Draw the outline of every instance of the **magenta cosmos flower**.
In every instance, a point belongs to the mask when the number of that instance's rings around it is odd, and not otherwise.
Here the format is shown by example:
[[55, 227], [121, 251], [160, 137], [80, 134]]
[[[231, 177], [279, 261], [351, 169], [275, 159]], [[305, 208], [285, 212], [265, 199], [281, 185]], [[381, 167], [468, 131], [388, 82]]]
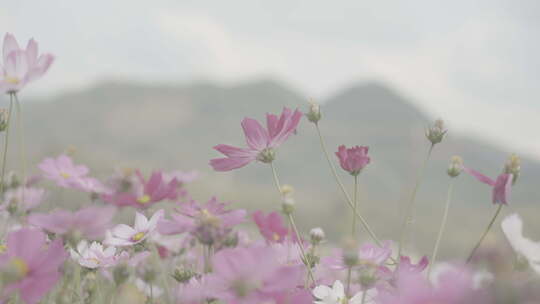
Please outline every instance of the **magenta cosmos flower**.
[[511, 174], [503, 173], [498, 176], [496, 180], [490, 178], [475, 170], [468, 168], [464, 167], [463, 170], [474, 177], [481, 182], [486, 184], [492, 187], [492, 200], [493, 204], [503, 204], [507, 205], [511, 190], [513, 175]]
[[288, 108], [284, 108], [279, 119], [276, 115], [267, 113], [267, 126], [266, 130], [258, 121], [250, 118], [245, 118], [241, 124], [245, 135], [248, 148], [240, 148], [228, 145], [222, 144], [216, 146], [213, 148], [226, 156], [225, 158], [211, 159], [210, 164], [215, 171], [228, 171], [245, 166], [251, 162], [257, 160], [267, 163], [273, 161], [275, 154], [274, 149], [281, 145], [290, 135], [294, 133], [302, 117], [302, 113], [298, 110], [293, 111]]
[[17, 92], [25, 86], [26, 84], [39, 78], [47, 71], [55, 58], [50, 54], [46, 54], [38, 55], [38, 43], [33, 39], [29, 40], [25, 49], [20, 48], [15, 38], [12, 34], [7, 33], [4, 37], [3, 46], [3, 63], [1, 67], [0, 89], [8, 93], [12, 93]]
[[256, 246], [244, 248], [228, 248], [220, 251], [212, 258], [213, 268], [213, 273], [207, 276], [209, 290], [211, 290], [215, 298], [219, 299], [227, 303], [236, 304], [264, 303], [273, 299], [276, 294], [280, 294], [284, 292], [293, 292], [298, 285], [303, 284], [303, 268], [299, 266], [288, 266], [280, 264], [276, 253], [269, 247], [263, 247]]
[[252, 217], [258, 227], [260, 234], [265, 238], [267, 242], [272, 243], [280, 243], [286, 240], [289, 230], [284, 224], [283, 220], [281, 216], [278, 212], [272, 212], [265, 216], [263, 212], [259, 210], [253, 213]]
[[28, 304], [38, 303], [43, 296], [56, 284], [60, 277], [59, 268], [67, 258], [67, 254], [64, 249], [61, 240], [57, 240], [49, 244], [46, 243], [46, 235], [39, 230], [26, 228], [9, 233], [7, 240], [7, 250], [2, 254], [0, 254], [0, 271], [6, 274], [7, 282], [0, 294], [0, 299], [4, 301], [17, 291], [20, 295], [21, 299]]
[[56, 210], [46, 214], [31, 214], [28, 218], [28, 223], [41, 228], [49, 232], [68, 237], [74, 237], [76, 241], [81, 237], [94, 240], [102, 238], [116, 212], [116, 208], [111, 206], [103, 207], [92, 206], [73, 212], [62, 210]]
[[201, 205], [194, 201], [183, 204], [175, 210], [177, 211], [171, 214], [172, 220], [161, 220], [158, 224], [158, 231], [162, 234], [168, 235], [188, 232], [204, 244], [212, 244], [227, 235], [231, 231], [233, 227], [243, 222], [246, 216], [246, 211], [242, 209], [235, 209], [231, 210], [227, 209], [228, 203], [221, 203], [214, 197], [205, 204]]
[[138, 169], [135, 173], [137, 178], [134, 180], [134, 184], [126, 191], [123, 189], [118, 189], [116, 193], [102, 195], [103, 200], [121, 207], [130, 206], [137, 208], [147, 208], [156, 203], [165, 200], [174, 200], [178, 198], [178, 182], [176, 178], [172, 178], [169, 182], [164, 179], [163, 173], [159, 171], [153, 172], [147, 181]]
[[339, 160], [341, 165], [342, 169], [348, 172], [353, 176], [357, 176], [366, 165], [370, 163], [370, 158], [367, 154], [369, 149], [367, 146], [356, 146], [351, 148], [347, 148], [343, 145], [341, 145], [336, 153], [335, 153]]

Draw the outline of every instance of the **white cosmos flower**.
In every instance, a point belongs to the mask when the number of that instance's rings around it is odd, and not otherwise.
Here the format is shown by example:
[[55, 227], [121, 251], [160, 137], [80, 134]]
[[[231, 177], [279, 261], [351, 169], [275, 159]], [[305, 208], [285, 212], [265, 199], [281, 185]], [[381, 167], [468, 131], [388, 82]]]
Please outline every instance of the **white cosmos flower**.
[[517, 214], [512, 214], [507, 217], [503, 220], [501, 225], [502, 229], [510, 243], [515, 252], [527, 260], [532, 269], [540, 275], [540, 242], [535, 242], [523, 236], [522, 227], [523, 226], [521, 217]]
[[362, 292], [360, 292], [355, 295], [347, 301], [347, 297], [346, 297], [343, 284], [338, 280], [336, 280], [331, 288], [325, 285], [319, 285], [313, 289], [313, 294], [318, 300], [314, 301], [315, 304], [340, 304], [344, 303], [353, 304], [362, 304]]
[[141, 242], [152, 236], [156, 231], [158, 221], [164, 217], [164, 210], [161, 209], [156, 211], [149, 220], [142, 214], [138, 212], [136, 212], [134, 227], [123, 224], [119, 224], [112, 229], [106, 232], [106, 238], [104, 243], [115, 246], [130, 246]]
[[105, 268], [113, 266], [121, 259], [126, 259], [129, 257], [127, 252], [123, 252], [117, 255], [116, 248], [111, 246], [106, 248], [101, 244], [97, 242], [93, 242], [89, 247], [87, 240], [81, 240], [77, 246], [77, 250], [70, 249], [70, 254], [73, 259], [82, 266], [84, 267], [93, 269], [98, 268]]

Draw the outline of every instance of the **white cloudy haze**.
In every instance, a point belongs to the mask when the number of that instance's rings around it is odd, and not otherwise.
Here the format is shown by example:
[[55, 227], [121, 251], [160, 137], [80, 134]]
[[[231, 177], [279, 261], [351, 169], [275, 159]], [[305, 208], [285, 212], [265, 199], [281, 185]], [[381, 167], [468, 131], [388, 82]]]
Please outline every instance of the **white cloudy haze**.
[[49, 95], [88, 86], [103, 79], [117, 78], [149, 82], [185, 83], [202, 79], [230, 83], [269, 76], [287, 83], [307, 96], [323, 98], [352, 83], [367, 80], [384, 81], [431, 113], [446, 118], [454, 129], [481, 134], [497, 144], [506, 146], [519, 153], [540, 156], [540, 118], [540, 88], [537, 83], [540, 79], [540, 1], [475, 1], [465, 0], [443, 1], [360, 1], [291, 0], [169, 1], [106, 0], [78, 1], [51, 0], [47, 1], [18, 0], [5, 2], [0, 6], [0, 32], [12, 32], [22, 39], [35, 37], [40, 43], [41, 48], [57, 55], [57, 61], [49, 74], [27, 93], [33, 95], [44, 94]]

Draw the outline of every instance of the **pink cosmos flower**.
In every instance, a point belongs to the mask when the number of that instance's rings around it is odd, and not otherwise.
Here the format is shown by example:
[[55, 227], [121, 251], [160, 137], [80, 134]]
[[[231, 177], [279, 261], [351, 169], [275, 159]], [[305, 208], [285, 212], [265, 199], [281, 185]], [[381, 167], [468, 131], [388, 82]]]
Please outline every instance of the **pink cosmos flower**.
[[285, 226], [282, 218], [278, 212], [273, 212], [265, 216], [263, 212], [259, 210], [253, 213], [252, 217], [258, 227], [261, 234], [266, 240], [268, 242], [272, 243], [276, 242], [280, 243], [284, 241], [289, 233], [289, 229]]
[[28, 223], [52, 233], [65, 236], [78, 238], [82, 236], [88, 239], [94, 240], [102, 238], [116, 212], [116, 208], [110, 206], [104, 207], [92, 206], [73, 212], [62, 210], [56, 210], [46, 214], [31, 214], [28, 218]]
[[490, 178], [475, 170], [468, 168], [464, 167], [463, 170], [474, 177], [481, 182], [487, 184], [493, 188], [492, 193], [492, 200], [493, 204], [503, 204], [507, 205], [511, 190], [513, 175], [511, 174], [503, 173], [498, 176], [496, 180]]
[[262, 127], [258, 121], [250, 118], [245, 118], [241, 124], [243, 128], [248, 148], [240, 148], [228, 145], [222, 144], [216, 146], [213, 148], [226, 156], [225, 158], [211, 159], [210, 164], [215, 171], [228, 171], [245, 166], [251, 162], [257, 160], [268, 163], [274, 159], [274, 149], [281, 145], [290, 135], [294, 133], [302, 117], [302, 113], [298, 110], [293, 111], [288, 108], [284, 108], [279, 118], [275, 115], [267, 113], [267, 128]]
[[398, 277], [395, 283], [395, 288], [391, 289], [380, 290], [375, 303], [386, 304], [407, 304], [430, 303], [451, 304], [474, 303], [479, 304], [490, 303], [484, 292], [474, 288], [474, 282], [470, 271], [462, 267], [454, 267], [447, 270], [439, 275], [437, 284], [433, 285], [422, 275], [417, 272], [404, 273]]
[[[382, 246], [380, 247], [370, 243], [366, 243], [361, 246], [358, 252], [358, 266], [384, 266], [385, 262], [390, 258], [392, 251], [391, 246], [392, 242], [388, 240], [382, 242]], [[344, 260], [344, 255], [342, 250], [335, 250], [335, 252], [330, 256], [323, 258], [323, 263], [328, 267], [332, 269], [337, 269], [342, 270], [348, 268]]]
[[358, 175], [365, 166], [370, 163], [370, 158], [367, 154], [369, 149], [367, 146], [356, 146], [351, 148], [347, 148], [343, 145], [341, 145], [336, 153], [335, 153], [339, 160], [341, 165], [342, 169], [348, 172], [354, 176]]
[[58, 270], [68, 256], [64, 249], [61, 240], [57, 240], [49, 244], [46, 243], [46, 235], [39, 230], [27, 228], [24, 228], [19, 230], [9, 233], [7, 237], [7, 248], [5, 252], [0, 255], [0, 271], [6, 274], [8, 279], [0, 293], [0, 300], [4, 301], [17, 291], [20, 295], [21, 299], [27, 304], [33, 304], [38, 303], [47, 292], [52, 289], [59, 279], [61, 274]]
[[156, 230], [158, 221], [162, 219], [164, 215], [164, 210], [160, 209], [154, 213], [150, 219], [147, 219], [143, 214], [136, 212], [134, 227], [123, 224], [116, 225], [112, 230], [108, 230], [106, 234], [105, 244], [115, 246], [131, 246], [142, 242], [147, 239], [152, 237], [157, 231]]
[[299, 266], [284, 266], [279, 263], [275, 252], [269, 247], [258, 247], [236, 248], [230, 248], [224, 249], [216, 253], [212, 260], [213, 266], [213, 273], [207, 276], [209, 289], [216, 298], [230, 304], [247, 304], [264, 303], [271, 300], [278, 293], [294, 291], [297, 285], [302, 284], [303, 274], [303, 268]]
[[51, 180], [57, 183], [58, 186], [68, 188], [72, 188], [78, 183], [78, 179], [83, 178], [89, 173], [89, 169], [83, 165], [75, 165], [70, 157], [66, 155], [62, 154], [56, 158], [47, 158], [42, 161], [38, 166], [41, 170], [44, 178]]
[[71, 258], [84, 267], [92, 269], [101, 268], [108, 268], [116, 265], [119, 261], [128, 260], [130, 255], [125, 251], [118, 253], [114, 246], [105, 247], [101, 244], [97, 242], [93, 242], [89, 245], [86, 240], [82, 240], [77, 244], [76, 250], [70, 249]]
[[419, 261], [417, 264], [413, 264], [411, 261], [410, 257], [406, 256], [401, 256], [400, 258], [400, 262], [399, 267], [400, 275], [402, 272], [409, 273], [420, 273], [428, 266], [429, 262], [427, 256], [423, 256]]
[[0, 76], [0, 89], [8, 93], [12, 93], [17, 92], [30, 82], [38, 79], [47, 71], [55, 58], [50, 54], [43, 54], [38, 56], [38, 43], [33, 39], [29, 40], [26, 49], [21, 49], [18, 44], [15, 38], [12, 34], [7, 33], [4, 37], [3, 48], [3, 64], [0, 66], [2, 74]]
[[183, 204], [171, 216], [173, 220], [161, 220], [158, 224], [158, 229], [160, 233], [165, 235], [176, 234], [187, 232], [191, 234], [205, 244], [211, 244], [229, 234], [232, 228], [245, 220], [246, 210], [240, 209], [230, 210], [226, 209], [229, 204], [225, 203], [221, 203], [214, 197], [204, 205], [200, 205], [194, 201]]
[[178, 190], [177, 188], [178, 182], [176, 178], [174, 178], [168, 182], [165, 182], [162, 172], [153, 172], [147, 181], [138, 170], [135, 172], [137, 178], [134, 184], [130, 185], [129, 189], [117, 189], [116, 193], [105, 194], [101, 195], [103, 200], [121, 207], [128, 206], [139, 208], [147, 208], [156, 203], [165, 200], [175, 200], [178, 196]]

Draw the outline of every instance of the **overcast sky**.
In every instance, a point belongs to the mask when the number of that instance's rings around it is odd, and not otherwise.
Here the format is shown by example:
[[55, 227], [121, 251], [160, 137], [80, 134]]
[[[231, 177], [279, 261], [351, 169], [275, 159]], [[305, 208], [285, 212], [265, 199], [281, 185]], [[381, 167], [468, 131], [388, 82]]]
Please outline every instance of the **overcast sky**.
[[257, 77], [270, 76], [287, 83], [308, 97], [323, 98], [353, 83], [366, 80], [378, 80], [388, 83], [427, 111], [449, 121], [452, 128], [481, 135], [518, 153], [540, 156], [540, 16], [540, 1], [455, 0], [451, 1], [387, 1], [269, 0], [187, 1], [87, 0], [4, 1], [0, 9], [0, 32], [12, 32], [20, 39], [37, 38], [42, 50], [51, 51], [58, 58], [48, 75], [25, 92], [31, 95], [52, 95], [89, 86], [105, 78], [118, 78], [149, 82], [190, 82], [201, 79], [230, 83], [245, 81]]

